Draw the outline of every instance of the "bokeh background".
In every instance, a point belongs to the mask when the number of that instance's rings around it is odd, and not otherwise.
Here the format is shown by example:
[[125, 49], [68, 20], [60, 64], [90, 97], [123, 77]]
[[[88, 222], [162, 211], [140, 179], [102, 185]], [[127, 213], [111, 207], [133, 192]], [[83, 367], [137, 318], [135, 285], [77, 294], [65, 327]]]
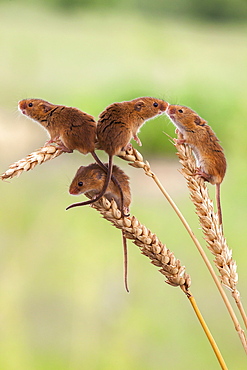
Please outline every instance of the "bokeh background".
[[[184, 0], [147, 2], [143, 0], [66, 0], [2, 1], [0, 7], [0, 170], [4, 172], [12, 162], [22, 158], [43, 144], [47, 139], [47, 134], [39, 125], [21, 116], [17, 109], [18, 100], [30, 97], [39, 97], [55, 103], [78, 107], [96, 117], [108, 105], [115, 101], [127, 100], [147, 95], [190, 106], [209, 122], [220, 139], [228, 160], [228, 171], [222, 187], [222, 202], [225, 234], [238, 266], [240, 290], [244, 304], [247, 305], [246, 279], [246, 239], [247, 173], [246, 169], [247, 33], [247, 4], [245, 0]], [[172, 369], [219, 369], [217, 361], [188, 302], [182, 292], [165, 284], [162, 276], [130, 241], [129, 244], [129, 295], [124, 291], [121, 234], [89, 207], [65, 211], [66, 206], [78, 199], [68, 195], [68, 187], [79, 165], [92, 162], [91, 158], [76, 152], [62, 156], [10, 181], [0, 183], [0, 368], [4, 370], [21, 369], [98, 369], [133, 369], [137, 370]], [[230, 369], [244, 369], [246, 365], [245, 355], [230, 318], [212, 281], [194, 246], [172, 210], [152, 181], [140, 171], [117, 158], [115, 162], [130, 175], [133, 197], [131, 213], [160, 237], [183, 263], [192, 279], [191, 289], [203, 314]], [[139, 134], [144, 146], [140, 150], [184, 214], [200, 241], [205, 245], [183, 178], [178, 172], [179, 164], [173, 147], [164, 132], [174, 136], [174, 128], [165, 116], [146, 123]], [[210, 193], [214, 198], [214, 188], [209, 185]], [[106, 161], [103, 153], [98, 154]]]

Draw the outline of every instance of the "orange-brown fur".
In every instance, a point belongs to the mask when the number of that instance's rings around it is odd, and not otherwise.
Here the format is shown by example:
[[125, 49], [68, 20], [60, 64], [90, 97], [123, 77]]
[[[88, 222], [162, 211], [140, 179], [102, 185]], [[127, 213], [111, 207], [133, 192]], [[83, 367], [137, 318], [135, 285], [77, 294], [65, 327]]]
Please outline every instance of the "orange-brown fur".
[[[142, 97], [130, 101], [126, 101], [118, 103], [114, 103], [109, 106], [100, 114], [97, 126], [97, 137], [100, 149], [104, 150], [109, 155], [108, 170], [104, 185], [101, 191], [95, 199], [94, 202], [104, 195], [112, 175], [113, 156], [118, 154], [122, 150], [126, 149], [130, 145], [130, 141], [133, 137], [141, 146], [141, 143], [137, 135], [139, 128], [143, 125], [145, 121], [154, 117], [166, 111], [168, 103], [162, 100], [148, 97]], [[87, 202], [72, 204], [69, 208], [79, 205], [84, 205], [89, 203]], [[123, 217], [124, 215], [122, 203], [121, 210]]]
[[80, 153], [86, 154], [94, 151], [95, 147], [96, 129], [96, 122], [93, 116], [83, 112], [76, 108], [53, 104], [41, 99], [25, 99], [20, 101], [18, 105], [20, 110], [23, 114], [36, 121], [46, 129], [50, 135], [50, 142], [55, 141], [59, 139], [68, 151], [78, 150]]
[[[145, 121], [154, 117], [162, 113], [166, 110], [168, 103], [162, 100], [149, 97], [142, 97], [129, 101], [125, 101], [111, 104], [100, 114], [97, 126], [97, 136], [100, 148], [104, 150], [109, 156], [117, 155], [121, 150], [126, 149], [132, 138], [134, 138], [140, 146], [142, 144], [137, 136], [137, 134], [140, 128], [145, 122]], [[152, 105], [157, 103], [157, 106]]]
[[[100, 168], [98, 164], [93, 163], [87, 166], [81, 166], [77, 171], [74, 178], [71, 183], [69, 190], [69, 194], [74, 195], [87, 194], [92, 197], [96, 196], [101, 190], [104, 184], [106, 176], [105, 172]], [[129, 183], [129, 177], [118, 167], [114, 165], [113, 168], [113, 174], [120, 185], [123, 192], [123, 205], [128, 212], [131, 201], [131, 195]], [[121, 197], [119, 189], [111, 180], [104, 195], [110, 202], [113, 198], [116, 202], [119, 209], [121, 206]], [[104, 165], [107, 167], [107, 164]]]
[[[162, 100], [149, 97], [141, 97], [130, 101], [126, 101], [112, 104], [105, 109], [100, 115], [97, 125], [97, 139], [99, 144], [99, 148], [105, 151], [109, 155], [108, 170], [104, 185], [100, 193], [93, 200], [70, 205], [67, 209], [88, 204], [98, 200], [104, 195], [112, 175], [113, 156], [118, 154], [122, 150], [127, 149], [130, 144], [130, 141], [133, 137], [141, 146], [141, 143], [137, 135], [138, 131], [145, 121], [165, 112], [168, 105], [168, 103]], [[123, 209], [123, 205], [122, 203], [121, 210], [123, 217], [125, 216]]]
[[222, 215], [220, 199], [220, 187], [225, 175], [227, 165], [225, 155], [217, 137], [211, 128], [204, 119], [203, 119], [194, 111], [188, 107], [177, 105], [169, 105], [166, 112], [169, 117], [182, 135], [183, 139], [178, 139], [178, 143], [186, 143], [191, 146], [196, 158], [198, 169], [196, 173], [213, 185], [216, 185], [216, 200], [218, 213], [219, 223], [222, 224]]
[[[183, 136], [183, 141], [190, 145], [195, 155], [199, 169], [203, 175], [204, 179], [212, 184], [220, 184], [223, 180], [226, 170], [226, 159], [218, 139], [213, 131], [206, 121], [200, 117], [197, 113], [188, 107], [177, 105], [168, 105], [167, 114]], [[183, 110], [182, 114], [179, 110]]]
[[[19, 102], [19, 109], [23, 114], [36, 121], [46, 129], [50, 135], [50, 139], [48, 143], [56, 142], [64, 151], [73, 152], [73, 150], [77, 150], [83, 154], [91, 153], [93, 157], [105, 172], [108, 172], [98, 157], [95, 152], [96, 130], [96, 122], [93, 116], [83, 112], [76, 108], [59, 105], [55, 105], [41, 99], [24, 99]], [[114, 176], [112, 178], [115, 184], [118, 184]], [[87, 201], [87, 205], [94, 201]]]
[[[103, 187], [106, 179], [106, 174], [98, 164], [94, 163], [87, 166], [82, 166], [78, 169], [69, 189], [69, 193], [73, 195], [85, 194], [94, 197], [98, 195]], [[129, 182], [129, 177], [118, 167], [114, 165], [113, 168], [113, 174], [121, 188], [123, 196], [123, 206], [125, 211], [129, 213], [129, 209], [131, 201], [131, 194]], [[105, 193], [104, 195], [110, 202], [113, 198], [116, 201], [118, 208], [122, 207], [121, 193], [118, 186], [115, 185], [113, 181], [110, 181]], [[127, 267], [128, 263], [127, 246], [127, 241], [122, 231], [123, 246], [124, 254], [124, 279], [126, 291], [129, 292], [127, 278]]]

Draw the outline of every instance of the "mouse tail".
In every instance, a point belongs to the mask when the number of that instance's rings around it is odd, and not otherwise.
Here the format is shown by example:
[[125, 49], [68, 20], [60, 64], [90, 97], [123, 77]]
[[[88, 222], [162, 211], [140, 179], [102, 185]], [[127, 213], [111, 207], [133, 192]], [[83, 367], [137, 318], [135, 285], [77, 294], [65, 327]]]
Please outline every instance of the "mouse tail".
[[220, 184], [218, 184], [220, 183], [216, 184], [216, 200], [217, 210], [219, 222], [219, 223], [222, 227], [222, 212], [220, 198]]
[[107, 168], [97, 155], [94, 150], [93, 152], [92, 150], [91, 154], [99, 166], [107, 173], [108, 169]]
[[122, 231], [123, 248], [124, 256], [124, 283], [126, 291], [129, 293], [128, 282], [128, 257], [127, 244], [127, 240], [123, 233], [123, 229]]
[[[112, 174], [111, 179], [113, 182], [118, 188], [120, 193], [121, 201], [121, 212], [123, 217], [126, 217], [130, 215], [128, 214], [127, 216], [124, 212], [124, 201], [123, 192], [121, 187], [118, 181], [114, 175], [113, 176]], [[93, 157], [97, 163], [105, 173], [108, 173], [108, 169], [105, 165], [99, 158], [95, 152], [96, 151], [92, 151], [91, 153]]]
[[87, 201], [76, 203], [74, 203], [67, 207], [66, 210], [79, 206], [82, 206], [91, 204], [99, 200], [105, 193], [109, 184], [111, 178], [113, 165], [113, 156], [109, 156], [108, 170], [107, 173], [104, 185], [100, 193], [93, 199], [91, 199]]

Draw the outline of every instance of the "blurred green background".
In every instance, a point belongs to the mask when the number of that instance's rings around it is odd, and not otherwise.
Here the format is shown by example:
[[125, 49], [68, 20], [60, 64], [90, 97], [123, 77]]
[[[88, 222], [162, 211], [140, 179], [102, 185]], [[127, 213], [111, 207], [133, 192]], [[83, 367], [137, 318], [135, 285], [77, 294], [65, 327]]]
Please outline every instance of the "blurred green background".
[[[246, 206], [247, 202], [246, 177], [247, 24], [247, 4], [245, 0], [220, 0], [203, 2], [195, 0], [160, 1], [125, 0], [89, 1], [70, 0], [24, 1], [0, 1], [0, 164], [2, 173], [14, 162], [41, 146], [47, 139], [47, 134], [40, 126], [21, 116], [17, 109], [18, 100], [29, 97], [39, 97], [55, 103], [78, 107], [96, 117], [110, 103], [147, 95], [190, 106], [209, 122], [220, 139], [228, 160], [228, 171], [222, 187], [223, 214], [225, 235], [238, 265], [239, 287], [244, 303], [247, 307], [246, 277]], [[72, 198], [68, 193], [68, 186], [78, 166], [90, 162], [92, 158], [75, 153], [64, 155], [8, 182], [1, 183], [0, 242], [0, 368], [5, 370], [14, 369], [138, 369], [219, 369], [218, 364], [190, 306], [182, 292], [165, 284], [162, 275], [129, 241], [129, 278], [130, 294], [126, 293], [123, 287], [121, 234], [89, 207], [64, 212], [67, 205], [80, 198]], [[228, 314], [214, 285], [195, 248], [172, 210], [152, 182], [141, 170], [133, 169], [120, 159], [114, 160], [130, 175], [133, 197], [132, 213], [144, 224], [159, 236], [183, 263], [192, 279], [191, 289], [203, 314], [230, 369], [245, 369], [245, 355]], [[174, 136], [174, 128], [165, 116], [144, 125], [140, 134], [143, 146], [140, 150], [184, 214], [201, 242], [205, 244], [183, 179], [178, 171], [179, 165], [173, 147], [164, 132]], [[214, 188], [210, 186], [210, 192], [214, 198]]]

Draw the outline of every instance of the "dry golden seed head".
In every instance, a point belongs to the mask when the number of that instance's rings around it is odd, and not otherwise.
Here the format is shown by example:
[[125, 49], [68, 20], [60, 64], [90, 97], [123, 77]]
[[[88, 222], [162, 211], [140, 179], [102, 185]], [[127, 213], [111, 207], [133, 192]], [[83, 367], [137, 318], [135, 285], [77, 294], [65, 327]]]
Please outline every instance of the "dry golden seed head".
[[222, 227], [219, 223], [218, 216], [213, 209], [213, 201], [209, 198], [207, 186], [202, 178], [197, 176], [193, 176], [196, 170], [196, 163], [191, 148], [187, 145], [174, 143], [178, 151], [178, 156], [183, 166], [181, 172], [186, 179], [192, 200], [196, 208], [196, 212], [199, 217], [202, 229], [204, 233], [205, 239], [211, 252], [216, 256], [215, 263], [220, 273], [223, 284], [232, 290], [236, 289], [237, 280], [236, 267], [236, 263], [232, 259], [232, 254], [227, 245], [222, 231]]
[[[143, 236], [147, 236], [148, 234], [148, 230], [143, 224], [142, 228], [142, 232]], [[150, 243], [149, 242], [149, 244], [150, 244]]]
[[153, 234], [152, 239], [152, 244], [154, 245], [158, 245], [159, 243], [159, 242], [158, 238], [156, 234]]
[[131, 220], [129, 218], [125, 217], [123, 221], [123, 226], [128, 228], [129, 227], [131, 226]]
[[135, 216], [132, 216], [132, 224], [133, 228], [135, 228], [139, 225], [139, 221], [137, 220]]
[[[161, 250], [161, 248], [157, 245], [153, 245], [153, 248], [156, 254], [159, 254]], [[152, 242], [151, 240], [150, 245]]]
[[[143, 243], [148, 245], [151, 244], [152, 240], [151, 238], [147, 237], [142, 237], [142, 239]], [[154, 249], [155, 253], [157, 253], [159, 252], [155, 252], [157, 251]]]
[[176, 259], [172, 252], [161, 243], [156, 235], [152, 233], [149, 229], [138, 221], [135, 216], [122, 218], [121, 213], [117, 208], [116, 202], [112, 200], [109, 207], [109, 201], [108, 204], [103, 196], [99, 201], [93, 203], [93, 207], [101, 213], [104, 218], [111, 222], [114, 226], [123, 230], [125, 237], [132, 240], [140, 249], [142, 254], [148, 257], [154, 265], [161, 268], [161, 272], [167, 277], [167, 283], [173, 286], [179, 286], [187, 295], [190, 284], [190, 280], [189, 275], [186, 275], [186, 282], [184, 277], [185, 273], [184, 272], [185, 268], [181, 266], [180, 261]]
[[136, 237], [140, 237], [142, 234], [142, 229], [140, 228], [135, 228], [134, 232], [136, 236]]
[[[198, 176], [194, 176], [196, 169], [196, 163], [190, 147], [184, 144], [178, 145], [175, 140], [175, 145], [178, 150], [177, 154], [180, 162], [183, 166], [181, 172], [187, 181], [188, 188], [189, 188], [192, 200], [195, 206], [208, 247], [215, 256], [222, 253], [222, 250], [228, 249], [226, 242], [223, 236], [222, 226], [219, 224], [218, 215], [214, 213], [213, 203], [209, 197], [207, 187], [203, 179]], [[152, 173], [148, 162], [144, 162], [142, 157], [136, 149], [132, 148], [125, 152], [121, 152], [121, 158], [130, 162], [129, 164], [137, 168], [143, 168], [146, 174], [155, 180], [155, 174]], [[236, 285], [237, 283], [237, 275], [238, 274], [231, 272], [234, 276], [229, 279], [223, 279], [232, 293], [232, 295], [237, 295]], [[189, 275], [184, 274], [184, 281], [180, 287], [189, 297], [188, 289], [191, 283]], [[167, 254], [169, 251], [162, 244], [160, 255], [162, 255], [162, 263], [166, 264], [170, 264], [170, 259]], [[154, 255], [146, 250], [142, 249], [142, 253], [152, 259]], [[170, 279], [166, 282], [173, 286], [177, 286], [177, 281]], [[132, 237], [135, 244], [142, 248], [140, 241]], [[156, 265], [160, 260], [160, 256], [156, 257]], [[168, 273], [161, 269], [162, 275], [163, 273], [166, 277]], [[231, 266], [231, 271], [233, 271], [235, 267]], [[221, 272], [220, 266], [218, 266], [219, 271]]]
[[2, 180], [9, 179], [20, 176], [21, 172], [26, 172], [34, 168], [36, 165], [41, 164], [58, 156], [62, 154], [63, 152], [64, 151], [54, 146], [50, 145], [51, 146], [45, 146], [30, 154], [25, 158], [18, 161], [10, 165], [8, 170], [3, 173], [0, 177]]
[[135, 155], [135, 157], [136, 157], [138, 161], [143, 162], [143, 156], [135, 149], [133, 149], [133, 151]]

